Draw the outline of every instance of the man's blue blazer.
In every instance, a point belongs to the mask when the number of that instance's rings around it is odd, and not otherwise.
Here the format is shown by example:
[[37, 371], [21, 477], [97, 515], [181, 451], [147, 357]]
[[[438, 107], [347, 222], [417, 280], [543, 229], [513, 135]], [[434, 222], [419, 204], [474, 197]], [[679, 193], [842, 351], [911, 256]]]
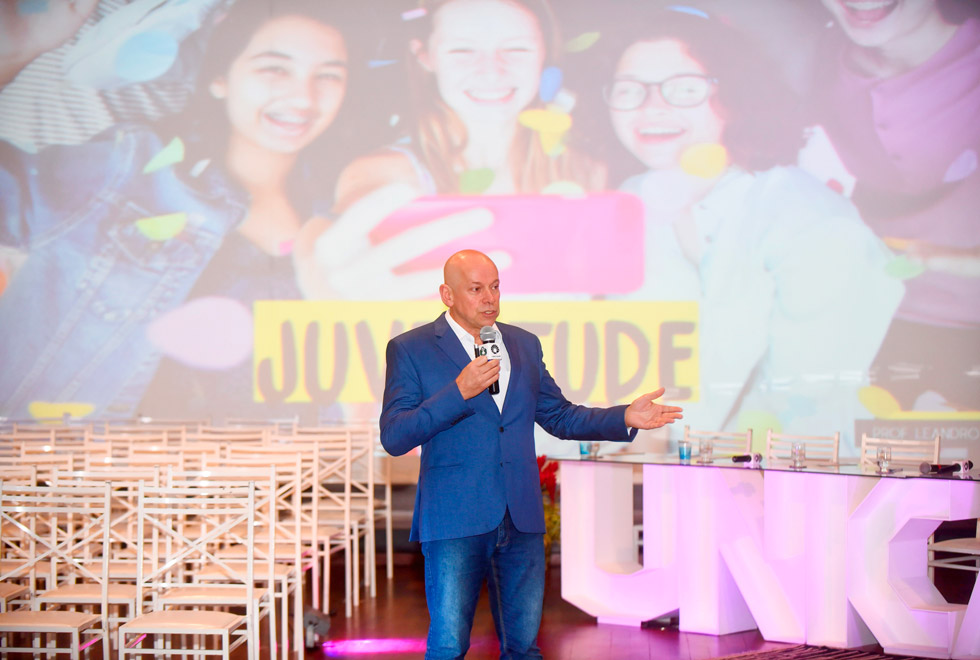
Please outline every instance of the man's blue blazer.
[[387, 373], [380, 424], [382, 445], [396, 457], [421, 445], [421, 463], [410, 539], [423, 542], [477, 535], [496, 529], [508, 508], [515, 526], [522, 532], [543, 533], [545, 528], [534, 441], [534, 422], [556, 437], [574, 439], [630, 440], [636, 434], [625, 427], [625, 406], [594, 408], [575, 405], [566, 400], [545, 366], [538, 337], [516, 326], [497, 323], [512, 366], [502, 413], [487, 391], [465, 401], [454, 381], [471, 358], [444, 317], [393, 338], [386, 347]]

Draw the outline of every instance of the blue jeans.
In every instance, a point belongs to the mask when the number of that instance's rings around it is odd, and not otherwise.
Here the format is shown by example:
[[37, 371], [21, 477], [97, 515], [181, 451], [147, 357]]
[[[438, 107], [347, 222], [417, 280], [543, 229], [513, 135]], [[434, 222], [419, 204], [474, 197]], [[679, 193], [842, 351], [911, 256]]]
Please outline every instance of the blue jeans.
[[421, 544], [425, 560], [425, 588], [430, 620], [425, 658], [431, 660], [463, 658], [469, 647], [472, 624], [483, 581], [487, 580], [492, 614], [501, 649], [501, 659], [543, 658], [536, 644], [542, 612], [545, 570], [542, 533], [521, 533], [514, 527], [508, 510], [496, 530], [477, 536], [425, 542]]

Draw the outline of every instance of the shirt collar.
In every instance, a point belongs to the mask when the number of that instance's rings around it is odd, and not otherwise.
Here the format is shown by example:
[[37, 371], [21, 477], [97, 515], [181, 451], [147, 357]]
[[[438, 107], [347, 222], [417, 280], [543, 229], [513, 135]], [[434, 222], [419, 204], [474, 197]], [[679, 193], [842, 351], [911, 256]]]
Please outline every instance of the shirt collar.
[[[476, 341], [473, 336], [459, 325], [447, 310], [444, 314], [448, 324], [465, 348], [476, 345]], [[497, 333], [498, 341], [502, 342], [501, 333], [495, 323], [492, 327]]]

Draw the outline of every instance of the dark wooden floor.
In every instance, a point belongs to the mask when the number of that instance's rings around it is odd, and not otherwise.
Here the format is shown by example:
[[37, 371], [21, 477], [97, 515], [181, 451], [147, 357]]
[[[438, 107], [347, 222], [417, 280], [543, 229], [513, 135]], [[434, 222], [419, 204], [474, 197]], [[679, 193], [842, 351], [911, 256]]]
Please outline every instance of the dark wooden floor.
[[[791, 645], [766, 642], [757, 631], [715, 636], [678, 632], [676, 622], [665, 621], [639, 628], [597, 624], [595, 619], [562, 600], [560, 593], [560, 566], [551, 566], [548, 571], [543, 619], [538, 639], [543, 655], [550, 660], [627, 660], [640, 659], [673, 660], [699, 660], [755, 650], [786, 647]], [[331, 617], [331, 629], [320, 650], [306, 652], [307, 660], [333, 658], [366, 659], [385, 658], [410, 660], [423, 657], [428, 620], [425, 602], [422, 556], [415, 554], [398, 554], [394, 580], [384, 578], [383, 566], [379, 566], [379, 583], [377, 599], [363, 598], [350, 619], [343, 617], [342, 592], [336, 594], [334, 602], [338, 613]], [[471, 650], [466, 657], [475, 660], [499, 658], [499, 650], [485, 592], [481, 598], [473, 631]]]

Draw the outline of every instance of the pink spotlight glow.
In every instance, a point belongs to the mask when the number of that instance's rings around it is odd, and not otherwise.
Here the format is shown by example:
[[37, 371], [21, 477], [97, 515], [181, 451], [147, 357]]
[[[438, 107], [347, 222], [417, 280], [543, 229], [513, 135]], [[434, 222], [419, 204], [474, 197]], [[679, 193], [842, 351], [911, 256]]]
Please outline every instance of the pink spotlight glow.
[[426, 639], [412, 638], [399, 638], [379, 639], [367, 638], [363, 639], [340, 640], [324, 642], [322, 646], [325, 654], [329, 657], [339, 657], [347, 655], [364, 655], [402, 653], [420, 653], [425, 652]]

